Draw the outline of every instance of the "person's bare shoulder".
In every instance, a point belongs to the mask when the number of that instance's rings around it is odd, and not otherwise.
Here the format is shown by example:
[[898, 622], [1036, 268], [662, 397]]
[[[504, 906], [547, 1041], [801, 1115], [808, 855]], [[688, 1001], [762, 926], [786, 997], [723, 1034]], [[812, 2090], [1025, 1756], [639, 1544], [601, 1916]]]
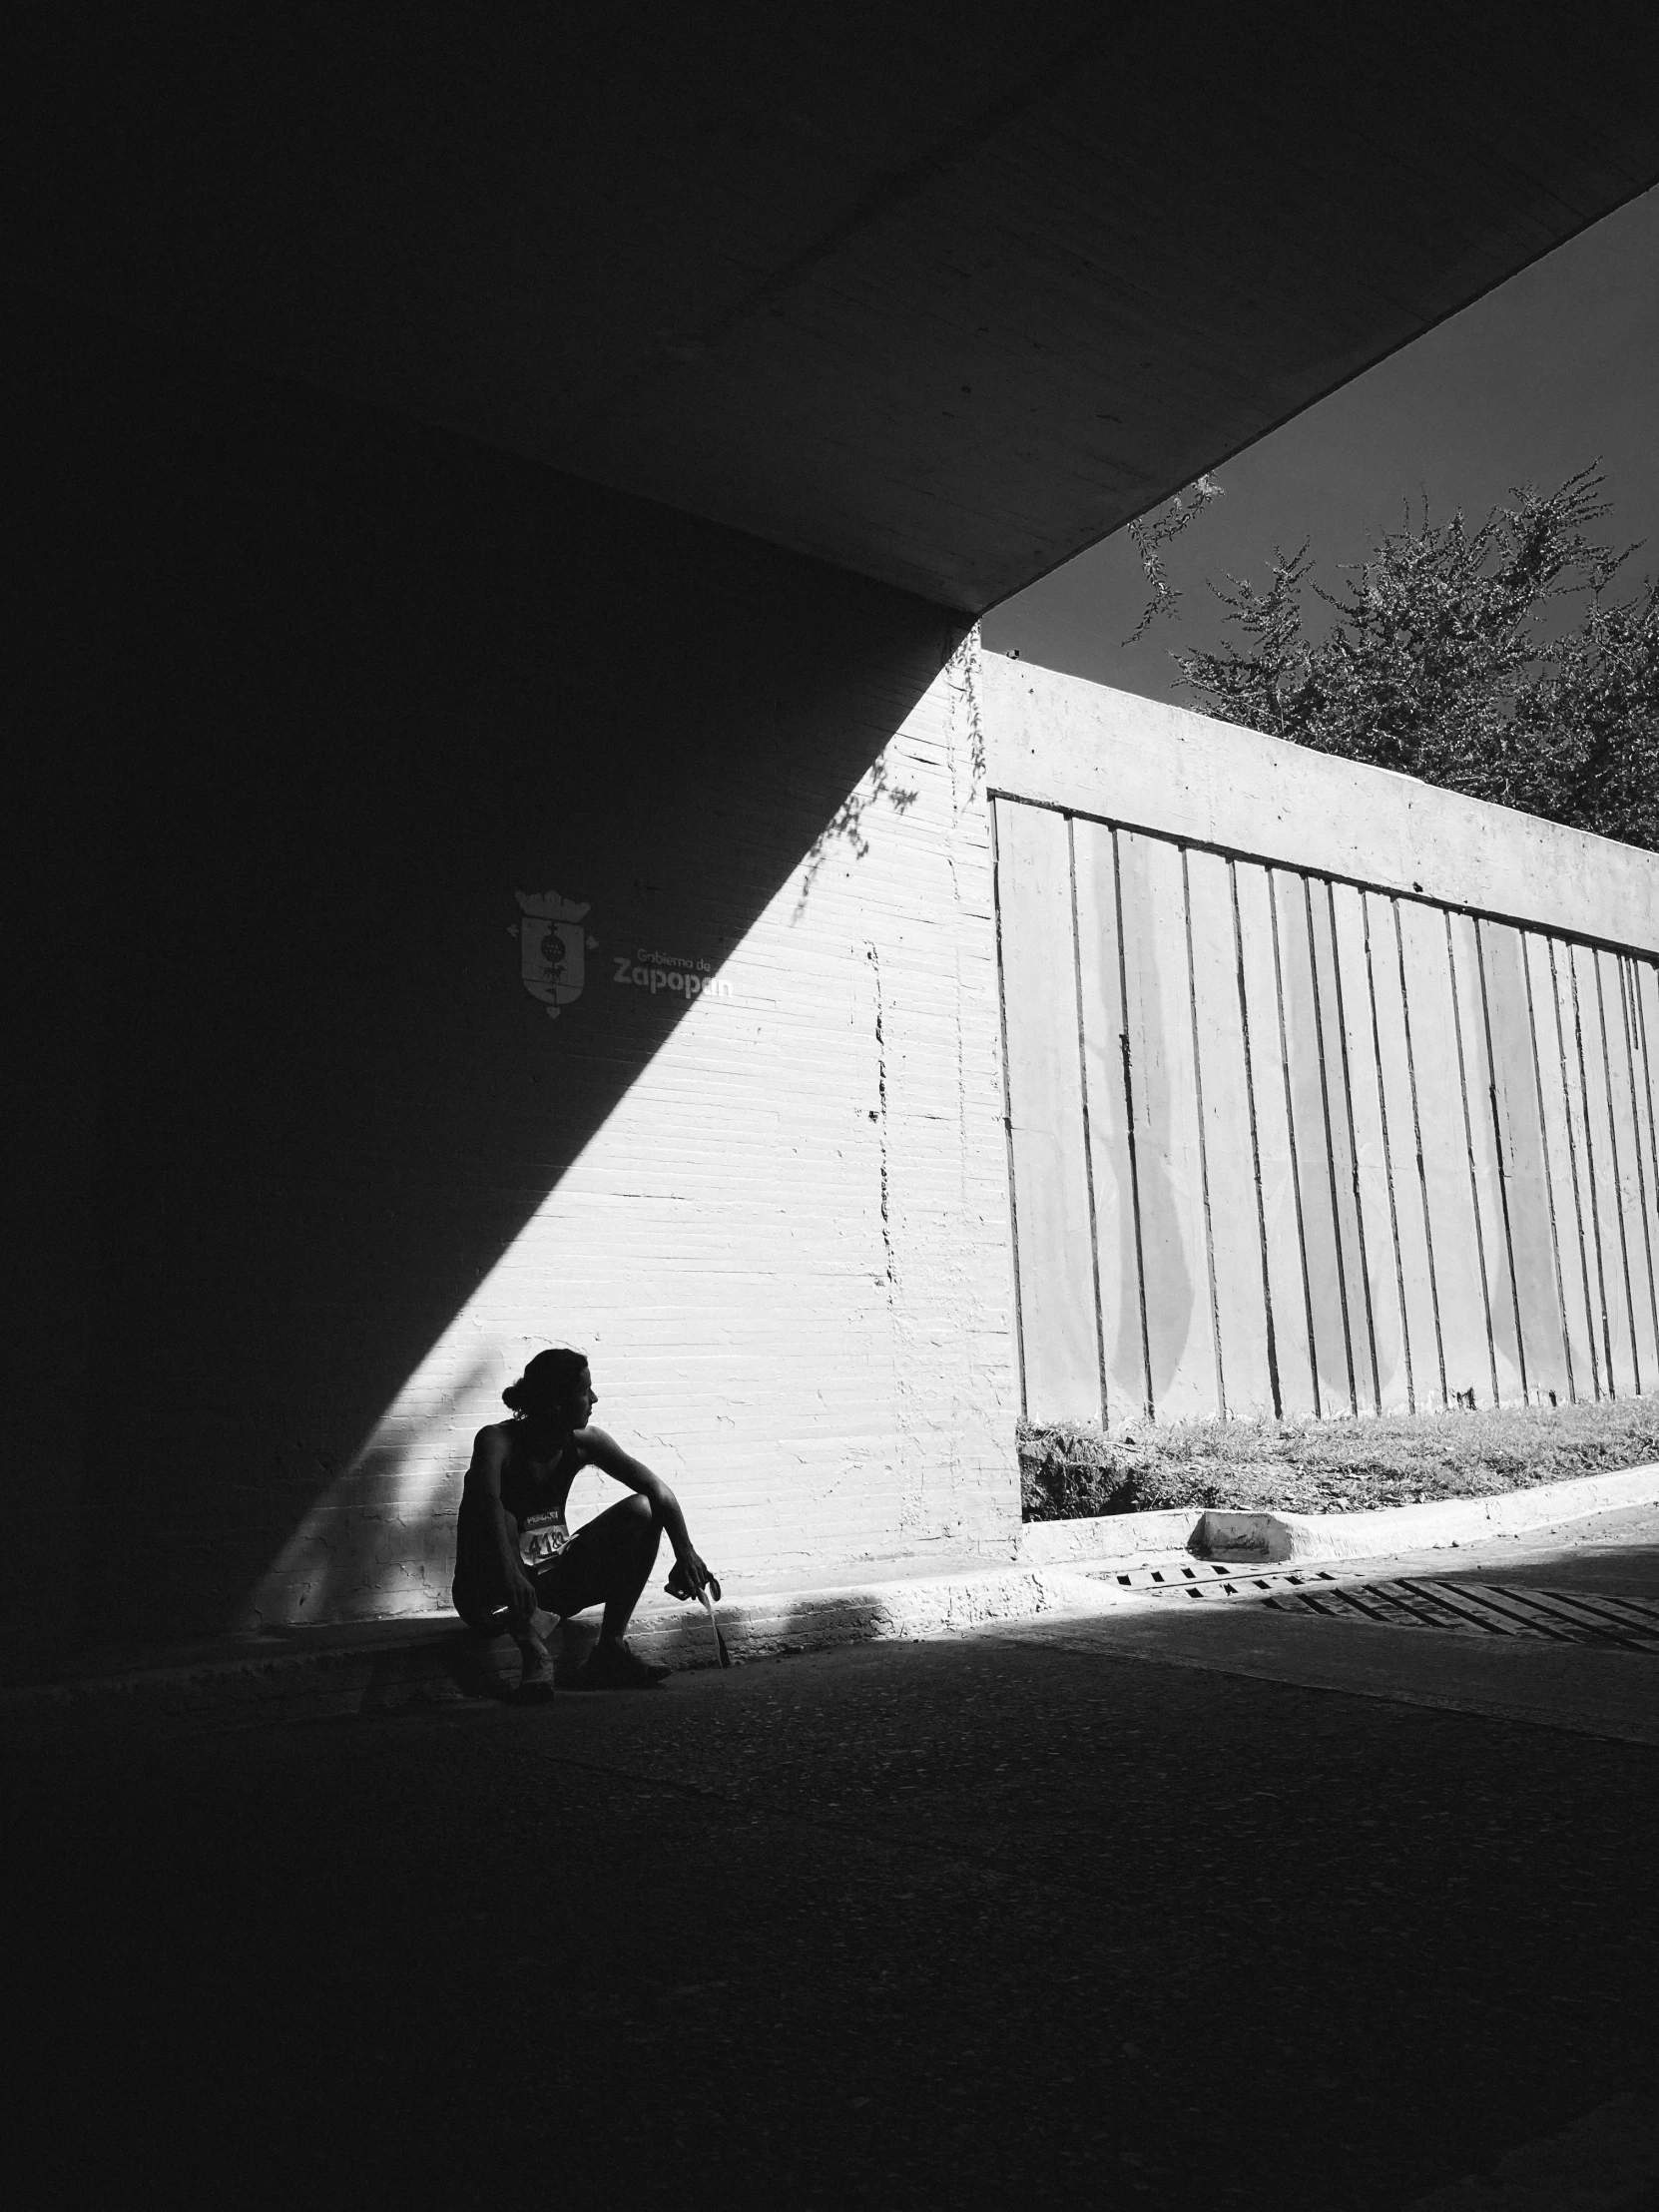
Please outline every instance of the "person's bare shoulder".
[[610, 1433], [594, 1423], [573, 1432], [573, 1440], [583, 1464], [592, 1464], [608, 1471], [612, 1461], [627, 1457]]
[[626, 1450], [607, 1431], [591, 1426], [575, 1433], [582, 1455], [582, 1463], [594, 1466], [629, 1488], [655, 1495], [662, 1486], [660, 1480], [647, 1465]]
[[476, 1434], [469, 1473], [483, 1476], [487, 1479], [498, 1477], [507, 1455], [509, 1421], [484, 1425]]

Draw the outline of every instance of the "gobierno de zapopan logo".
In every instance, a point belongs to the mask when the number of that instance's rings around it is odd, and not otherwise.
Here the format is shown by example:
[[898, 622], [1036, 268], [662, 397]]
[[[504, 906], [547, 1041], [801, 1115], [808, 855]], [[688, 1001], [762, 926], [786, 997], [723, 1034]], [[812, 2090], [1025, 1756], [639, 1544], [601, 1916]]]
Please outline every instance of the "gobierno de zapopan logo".
[[553, 889], [538, 893], [516, 892], [521, 918], [508, 929], [520, 939], [520, 978], [525, 990], [543, 1004], [549, 1018], [555, 1019], [580, 996], [585, 982], [585, 950], [597, 949], [598, 940], [580, 927], [590, 910], [590, 902], [569, 900]]
[[[591, 902], [571, 900], [552, 889], [536, 893], [516, 892], [521, 918], [508, 929], [520, 942], [520, 979], [525, 991], [542, 1003], [549, 1018], [554, 1020], [581, 995], [585, 982], [586, 952], [598, 949], [599, 939], [582, 928]], [[677, 995], [687, 1002], [702, 997], [732, 1000], [732, 984], [714, 974], [707, 961], [663, 954], [660, 950], [641, 946], [634, 953], [612, 954], [614, 984]]]

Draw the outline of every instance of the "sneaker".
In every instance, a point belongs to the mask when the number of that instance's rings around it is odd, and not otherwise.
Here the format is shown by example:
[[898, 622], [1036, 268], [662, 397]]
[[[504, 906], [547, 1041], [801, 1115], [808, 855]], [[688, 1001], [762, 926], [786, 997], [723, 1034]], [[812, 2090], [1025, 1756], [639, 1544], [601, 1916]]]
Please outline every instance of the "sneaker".
[[664, 1680], [671, 1670], [666, 1666], [645, 1661], [632, 1651], [625, 1642], [620, 1641], [610, 1644], [597, 1644], [575, 1678], [580, 1687], [597, 1689], [650, 1687]]
[[552, 1699], [555, 1689], [555, 1670], [552, 1655], [543, 1643], [523, 1646], [523, 1670], [513, 1701], [520, 1704], [544, 1704]]

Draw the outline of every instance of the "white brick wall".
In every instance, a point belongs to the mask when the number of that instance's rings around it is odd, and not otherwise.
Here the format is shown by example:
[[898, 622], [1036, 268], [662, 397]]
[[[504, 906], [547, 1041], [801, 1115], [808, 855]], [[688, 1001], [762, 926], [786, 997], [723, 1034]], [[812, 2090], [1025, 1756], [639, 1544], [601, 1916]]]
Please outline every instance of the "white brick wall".
[[[345, 1473], [329, 1486], [249, 1600], [251, 1617], [292, 1621], [434, 1610], [447, 1603], [455, 1507], [474, 1429], [500, 1414], [498, 1391], [542, 1342], [531, 1318], [578, 1304], [602, 1401], [597, 1419], [676, 1484], [700, 1549], [737, 1590], [812, 1571], [829, 1577], [895, 1555], [1006, 1547], [1018, 1522], [1010, 1258], [988, 828], [973, 639], [921, 698], [854, 797], [853, 817], [786, 881], [723, 969], [734, 996], [696, 1003], [393, 1400]], [[617, 1493], [599, 1477], [580, 1479], [572, 1517], [583, 1518]]]

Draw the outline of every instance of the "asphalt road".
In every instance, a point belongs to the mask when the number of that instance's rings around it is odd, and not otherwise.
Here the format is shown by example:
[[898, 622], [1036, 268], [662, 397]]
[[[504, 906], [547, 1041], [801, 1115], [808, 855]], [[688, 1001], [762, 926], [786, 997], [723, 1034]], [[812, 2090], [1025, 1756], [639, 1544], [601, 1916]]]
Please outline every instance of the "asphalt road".
[[[1009, 2204], [1402, 2208], [1655, 2078], [1653, 1827], [1659, 1748], [1571, 1724], [1411, 1700], [1410, 1679], [1459, 1641], [1432, 1632], [1298, 1622], [1316, 1638], [1383, 1640], [1361, 1685], [1326, 1689], [1231, 1667], [1170, 1625], [1006, 1629], [957, 1642], [856, 1648], [678, 1678], [658, 1692], [280, 1728], [12, 1764], [11, 2015], [30, 2024], [6, 2159], [29, 2204], [481, 2205], [542, 2201], [921, 2208]], [[1602, 1553], [1628, 1588], [1653, 1586], [1645, 1527]], [[1594, 1662], [1659, 1689], [1659, 1659], [1586, 1651]]]

